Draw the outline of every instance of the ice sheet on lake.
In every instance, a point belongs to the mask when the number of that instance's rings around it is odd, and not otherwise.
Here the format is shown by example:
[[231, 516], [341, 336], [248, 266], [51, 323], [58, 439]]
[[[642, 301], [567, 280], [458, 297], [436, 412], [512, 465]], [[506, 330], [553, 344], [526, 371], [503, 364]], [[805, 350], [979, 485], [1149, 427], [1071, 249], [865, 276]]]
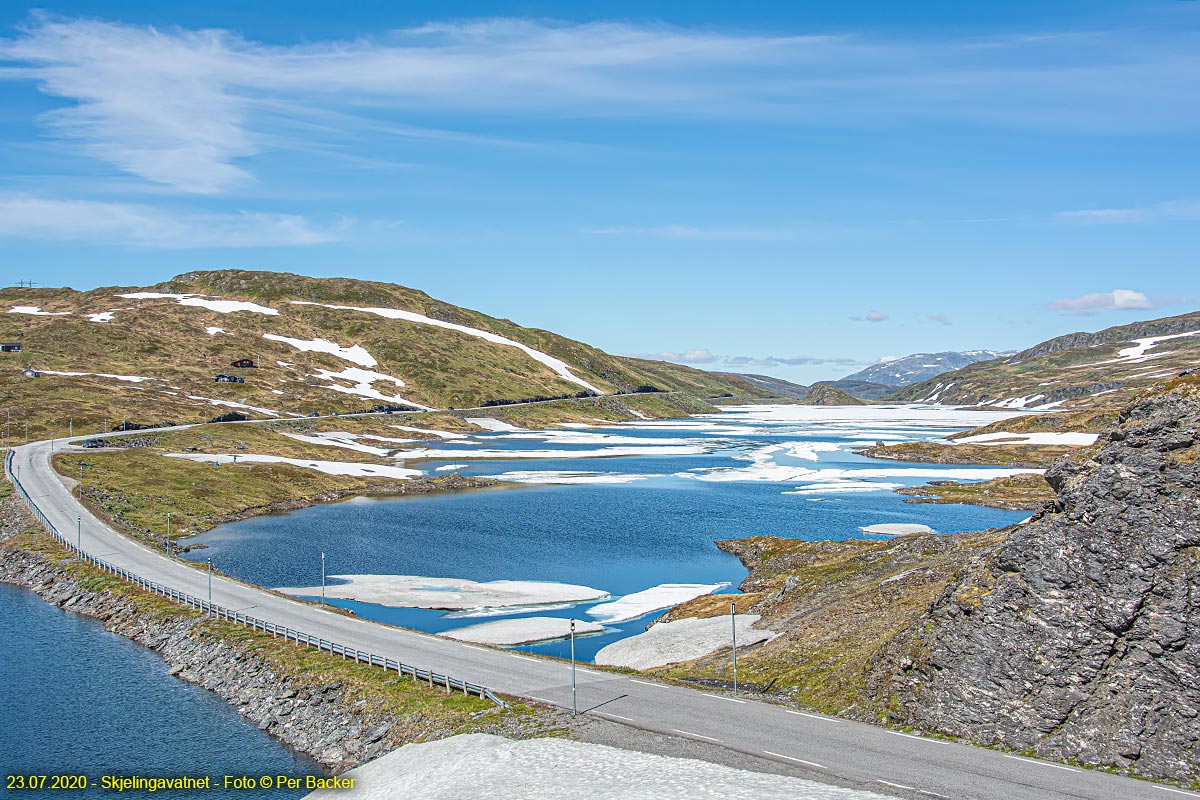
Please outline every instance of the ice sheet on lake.
[[[451, 610], [472, 610], [534, 606], [543, 607], [595, 601], [609, 596], [607, 592], [589, 587], [555, 582], [503, 580], [479, 582], [468, 579], [396, 575], [358, 574], [330, 576], [347, 582], [326, 586], [326, 596], [399, 607]], [[313, 596], [320, 594], [320, 586], [314, 587], [284, 587], [276, 590], [293, 595]]]
[[642, 591], [626, 595], [614, 601], [594, 606], [587, 610], [587, 614], [606, 623], [615, 623], [631, 620], [657, 610], [669, 608], [702, 595], [709, 594], [729, 585], [728, 583], [706, 584], [672, 584], [659, 585]]
[[[595, 657], [595, 664], [644, 670], [678, 662], [699, 658], [731, 645], [733, 625], [729, 616], [724, 615], [705, 619], [689, 618], [652, 625], [646, 632], [617, 641], [602, 648]], [[775, 632], [753, 628], [753, 624], [760, 619], [759, 615], [746, 614], [736, 616], [738, 648], [748, 646], [777, 637]]]
[[516, 426], [502, 420], [489, 417], [467, 417], [466, 421], [486, 430], [500, 432], [525, 431], [526, 429]]
[[[712, 449], [703, 445], [671, 446], [657, 446], [649, 444], [644, 446], [616, 446], [574, 450], [528, 449], [483, 449], [470, 451], [468, 456], [474, 459], [494, 459], [507, 460], [530, 459], [577, 459], [634, 456], [666, 456], [703, 454]], [[427, 448], [400, 451], [395, 454], [394, 458], [407, 460], [420, 459], [451, 459], [463, 457], [464, 451]]]
[[[511, 646], [564, 639], [570, 636], [571, 620], [561, 617], [529, 617], [516, 619], [501, 620], [462, 627], [443, 632], [441, 636], [461, 641], [506, 646]], [[602, 625], [582, 620], [575, 620], [575, 634], [580, 635], [603, 632], [606, 628]]]
[[354, 790], [318, 790], [306, 796], [315, 800], [489, 800], [519, 797], [523, 800], [775, 800], [888, 800], [884, 795], [796, 778], [738, 769], [704, 761], [663, 756], [556, 738], [512, 740], [489, 734], [464, 734], [426, 743], [409, 744], [344, 774], [355, 779]]
[[512, 471], [490, 476], [497, 480], [527, 484], [619, 484], [630, 483], [663, 476], [652, 474], [610, 472], [556, 470], [543, 470], [539, 471]]
[[434, 472], [453, 471], [464, 469], [469, 467], [469, 464], [450, 464], [448, 465], [443, 465], [435, 468]]
[[875, 481], [837, 480], [820, 483], [808, 484], [780, 493], [786, 495], [815, 495], [876, 492], [883, 491], [890, 491], [901, 488], [904, 484]]

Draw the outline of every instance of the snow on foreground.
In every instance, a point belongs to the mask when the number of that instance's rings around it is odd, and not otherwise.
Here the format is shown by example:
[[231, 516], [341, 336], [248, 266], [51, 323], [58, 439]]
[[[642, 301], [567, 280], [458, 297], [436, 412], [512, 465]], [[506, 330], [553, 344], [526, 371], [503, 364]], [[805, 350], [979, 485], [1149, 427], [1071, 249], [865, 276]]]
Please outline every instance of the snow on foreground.
[[428, 743], [410, 744], [341, 776], [356, 779], [353, 790], [317, 790], [306, 797], [319, 800], [492, 800], [515, 798], [526, 800], [884, 800], [885, 795], [831, 786], [796, 778], [747, 771], [701, 761], [621, 750], [602, 745], [547, 738], [516, 741], [488, 734], [466, 734]]
[[[479, 582], [466, 579], [395, 575], [353, 574], [329, 576], [345, 583], [326, 586], [326, 597], [373, 603], [389, 606], [459, 611], [527, 606], [561, 605], [599, 600], [609, 596], [607, 592], [589, 587], [552, 582], [499, 580], [487, 582]], [[299, 596], [320, 595], [320, 586], [312, 587], [278, 587], [276, 591]]]
[[566, 363], [556, 358], [521, 343], [493, 333], [432, 318], [412, 312], [396, 309], [372, 307], [356, 307], [324, 304], [304, 301], [290, 301], [295, 305], [316, 305], [337, 310], [350, 310], [374, 314], [385, 318], [403, 320], [453, 330], [494, 343], [518, 348], [535, 360], [547, 366], [561, 377], [599, 395], [606, 393], [574, 375]]
[[[645, 670], [673, 663], [699, 658], [731, 645], [733, 627], [729, 615], [705, 618], [688, 618], [652, 625], [646, 632], [617, 641], [601, 649], [595, 657], [595, 664]], [[751, 614], [736, 616], [738, 649], [775, 638], [778, 633], [751, 627], [762, 617]]]
[[326, 474], [359, 477], [385, 477], [404, 480], [423, 474], [418, 470], [369, 463], [353, 462], [321, 461], [256, 454], [213, 454], [167, 453], [167, 457], [187, 459], [201, 463], [216, 463], [220, 464], [239, 463], [283, 463], [299, 467], [313, 469]]
[[612, 602], [594, 606], [587, 611], [588, 615], [596, 618], [605, 623], [615, 623], [631, 620], [653, 611], [669, 608], [699, 596], [712, 593], [721, 588], [728, 586], [728, 582], [715, 584], [664, 584], [626, 595]]
[[[438, 635], [460, 641], [503, 646], [512, 646], [564, 639], [570, 636], [570, 620], [562, 617], [530, 617], [490, 622], [467, 626], [446, 631]], [[575, 620], [575, 634], [579, 635], [604, 632], [604, 626], [583, 620]]]

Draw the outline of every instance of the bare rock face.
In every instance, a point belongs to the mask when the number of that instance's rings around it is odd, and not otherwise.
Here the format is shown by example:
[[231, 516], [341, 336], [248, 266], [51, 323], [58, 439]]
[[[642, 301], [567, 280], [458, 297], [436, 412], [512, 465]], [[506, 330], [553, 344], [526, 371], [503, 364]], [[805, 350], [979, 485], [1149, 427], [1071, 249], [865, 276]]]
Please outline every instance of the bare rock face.
[[975, 740], [1083, 763], [1121, 768], [1148, 776], [1193, 779], [1200, 774], [1200, 455], [1200, 384], [1185, 382], [1169, 391], [1131, 404], [1102, 436], [1092, 455], [1060, 458], [1046, 474], [1059, 499], [1013, 532], [999, 549], [960, 574], [923, 617], [888, 644], [888, 655], [868, 680], [877, 696], [892, 697], [894, 720]]

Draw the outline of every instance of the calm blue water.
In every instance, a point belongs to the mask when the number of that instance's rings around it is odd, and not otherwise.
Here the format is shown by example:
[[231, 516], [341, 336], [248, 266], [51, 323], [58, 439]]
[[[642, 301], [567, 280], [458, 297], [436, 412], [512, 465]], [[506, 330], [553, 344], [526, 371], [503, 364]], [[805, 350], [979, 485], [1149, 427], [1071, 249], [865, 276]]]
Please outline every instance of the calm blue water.
[[[320, 585], [320, 552], [326, 552], [328, 574], [390, 574], [494, 580], [503, 579], [553, 581], [592, 586], [618, 596], [666, 583], [730, 583], [732, 592], [747, 573], [737, 559], [718, 550], [713, 541], [765, 534], [808, 540], [860, 537], [859, 526], [888, 522], [919, 522], [943, 533], [1010, 525], [1028, 514], [970, 506], [905, 504], [891, 489], [954, 474], [962, 468], [883, 462], [854, 455], [850, 448], [879, 439], [933, 438], [980, 423], [975, 418], [928, 423], [915, 411], [891, 420], [774, 420], [737, 412], [679, 426], [629, 425], [545, 434], [551, 441], [526, 438], [531, 434], [485, 434], [435, 445], [435, 458], [405, 463], [437, 475], [436, 467], [455, 463], [462, 474], [538, 480], [563, 472], [632, 477], [632, 482], [546, 485], [383, 500], [356, 500], [225, 525], [192, 540], [208, 546], [191, 554], [192, 559], [211, 558], [223, 571], [267, 587]], [[588, 605], [479, 617], [338, 600], [359, 615], [430, 632], [505, 618], [539, 615], [587, 618]], [[577, 640], [577, 654], [589, 660], [602, 645], [643, 630], [661, 611], [610, 627], [606, 633]], [[545, 458], [476, 458], [475, 453], [497, 451], [549, 450]], [[596, 450], [608, 447], [633, 447], [648, 451], [620, 457], [595, 457]], [[815, 459], [788, 454], [783, 448], [816, 444]], [[565, 654], [561, 641], [524, 648], [546, 653]], [[688, 446], [696, 452], [656, 456], [654, 447]], [[590, 453], [593, 457], [563, 457], [567, 453]]]
[[[27, 590], [0, 584], [0, 687], [0, 797], [114, 797], [116, 792], [101, 792], [98, 783], [102, 775], [208, 776], [238, 775], [321, 774], [316, 764], [286, 749], [240, 717], [227, 703], [205, 690], [167, 675], [168, 666], [153, 652], [105, 630], [99, 621], [57, 609]], [[9, 774], [86, 774], [97, 786], [82, 791], [10, 792], [2, 779]], [[301, 798], [306, 791], [256, 790], [236, 792], [238, 797]], [[195, 798], [196, 792], [127, 792], [122, 797]], [[233, 795], [214, 790], [213, 797]]]

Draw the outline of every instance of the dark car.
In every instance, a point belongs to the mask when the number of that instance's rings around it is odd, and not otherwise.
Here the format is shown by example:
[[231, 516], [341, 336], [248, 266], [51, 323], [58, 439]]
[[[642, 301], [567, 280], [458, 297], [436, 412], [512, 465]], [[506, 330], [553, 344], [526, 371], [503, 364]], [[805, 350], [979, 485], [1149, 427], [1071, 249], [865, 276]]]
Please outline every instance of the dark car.
[[93, 438], [84, 440], [81, 444], [82, 447], [91, 449], [98, 448], [102, 448], [107, 446], [107, 443], [102, 439]]

